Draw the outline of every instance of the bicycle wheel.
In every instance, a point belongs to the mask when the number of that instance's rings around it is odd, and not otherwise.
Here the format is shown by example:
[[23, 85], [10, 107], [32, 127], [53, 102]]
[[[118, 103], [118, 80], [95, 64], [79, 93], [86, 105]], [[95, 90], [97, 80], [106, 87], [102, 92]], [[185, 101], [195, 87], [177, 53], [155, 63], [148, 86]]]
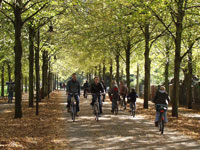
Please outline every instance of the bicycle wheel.
[[98, 123], [99, 119], [99, 111], [98, 104], [96, 104], [95, 107], [95, 119]]
[[161, 134], [165, 133], [164, 132], [164, 118], [162, 118], [161, 123]]
[[135, 117], [135, 107], [133, 105], [132, 116]]
[[114, 112], [115, 115], [119, 114], [118, 113], [118, 107], [119, 106], [115, 105]]
[[74, 123], [75, 121], [76, 109], [75, 105], [73, 105], [72, 108], [72, 119]]

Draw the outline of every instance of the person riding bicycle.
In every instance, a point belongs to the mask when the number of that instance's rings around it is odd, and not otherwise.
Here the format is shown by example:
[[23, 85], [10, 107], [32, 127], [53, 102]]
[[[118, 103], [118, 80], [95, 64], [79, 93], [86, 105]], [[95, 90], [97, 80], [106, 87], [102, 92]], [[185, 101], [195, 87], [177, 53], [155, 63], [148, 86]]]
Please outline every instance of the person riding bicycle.
[[83, 86], [84, 90], [84, 93], [83, 95], [86, 99], [86, 92], [89, 92], [89, 84], [87, 80], [86, 81]]
[[106, 87], [104, 81], [105, 80], [101, 80], [101, 82], [100, 82], [104, 90], [102, 97], [103, 97], [102, 100], [104, 103], [106, 96]]
[[[154, 104], [155, 102], [156, 107], [156, 111], [155, 124], [156, 128], [158, 125], [158, 124], [160, 113], [157, 108], [159, 105], [163, 105], [167, 107], [169, 102], [170, 102], [170, 98], [168, 94], [165, 90], [165, 87], [164, 86], [160, 86], [159, 90], [157, 91], [155, 96], [153, 100]], [[166, 123], [168, 122], [167, 117], [167, 111], [164, 111], [164, 122]]]
[[110, 98], [112, 102], [112, 107], [111, 112], [114, 113], [114, 108], [116, 104], [119, 99], [119, 90], [117, 85], [115, 81], [112, 82], [112, 87], [110, 91], [109, 92]]
[[122, 96], [122, 100], [124, 104], [124, 111], [126, 108], [126, 103], [125, 99], [127, 94], [127, 90], [128, 91], [126, 86], [125, 86], [123, 81], [120, 81], [120, 95]]
[[131, 91], [128, 95], [127, 97], [128, 101], [129, 104], [130, 102], [130, 110], [132, 106], [131, 105], [132, 103], [135, 107], [136, 109], [136, 100], [138, 97], [137, 93], [136, 93], [135, 89], [131, 89]]
[[76, 73], [73, 73], [72, 75], [72, 79], [68, 81], [67, 85], [68, 99], [68, 106], [67, 104], [68, 111], [70, 110], [71, 96], [72, 98], [73, 94], [75, 94], [74, 97], [76, 101], [76, 112], [79, 112], [80, 108], [79, 110], [79, 103], [80, 89], [80, 85], [76, 78]]
[[94, 82], [95, 83], [91, 84], [91, 89], [90, 90], [92, 94], [92, 100], [91, 104], [93, 107], [96, 99], [97, 97], [99, 104], [99, 110], [100, 112], [98, 113], [102, 114], [102, 108], [101, 93], [105, 92], [104, 91], [103, 88], [99, 81], [99, 78], [97, 76], [94, 78]]

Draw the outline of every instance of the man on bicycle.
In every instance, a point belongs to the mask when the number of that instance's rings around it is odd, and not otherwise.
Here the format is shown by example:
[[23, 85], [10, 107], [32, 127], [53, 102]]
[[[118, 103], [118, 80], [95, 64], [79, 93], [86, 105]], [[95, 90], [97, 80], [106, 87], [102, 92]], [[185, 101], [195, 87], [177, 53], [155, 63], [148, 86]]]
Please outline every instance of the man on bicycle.
[[[155, 99], [154, 97], [153, 102], [154, 102], [156, 106], [156, 110], [155, 125], [157, 128], [158, 124], [160, 113], [157, 108], [158, 107], [160, 106], [158, 105], [163, 105], [167, 107], [170, 100], [170, 98], [168, 94], [165, 90], [165, 87], [164, 86], [160, 86], [160, 89], [156, 92]], [[164, 111], [164, 121], [165, 123], [168, 122], [167, 117], [167, 113], [168, 112]]]
[[83, 95], [85, 99], [86, 97], [86, 93], [90, 92], [89, 91], [89, 84], [87, 80], [86, 81], [83, 86], [84, 90], [84, 94]]
[[96, 99], [97, 97], [99, 104], [99, 110], [100, 112], [98, 113], [102, 114], [102, 108], [101, 93], [105, 92], [104, 91], [104, 90], [102, 86], [99, 81], [99, 78], [96, 76], [94, 79], [94, 83], [92, 84], [91, 85], [92, 101], [91, 104], [93, 107]]
[[73, 73], [72, 75], [72, 79], [68, 81], [67, 85], [68, 99], [68, 103], [67, 107], [69, 112], [70, 109], [71, 97], [74, 96], [76, 101], [76, 112], [79, 112], [79, 103], [80, 89], [80, 85], [76, 78], [76, 73]]

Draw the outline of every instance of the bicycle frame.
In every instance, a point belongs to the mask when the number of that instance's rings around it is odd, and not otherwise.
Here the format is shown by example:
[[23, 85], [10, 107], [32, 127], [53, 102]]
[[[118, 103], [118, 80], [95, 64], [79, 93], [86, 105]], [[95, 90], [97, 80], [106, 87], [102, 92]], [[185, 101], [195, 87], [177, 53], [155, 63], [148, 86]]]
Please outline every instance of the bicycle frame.
[[158, 125], [159, 129], [159, 130], [161, 133], [162, 135], [164, 132], [165, 120], [164, 116], [164, 112], [167, 111], [167, 106], [165, 105], [158, 105], [157, 107], [159, 108], [156, 108], [159, 113], [159, 123], [158, 121], [159, 127]]
[[131, 116], [135, 117], [135, 103], [131, 102], [130, 105], [130, 110]]
[[95, 98], [95, 100], [93, 108], [93, 112], [95, 116], [95, 120], [98, 121], [99, 121], [99, 107], [98, 96], [96, 93]]
[[71, 101], [70, 105], [71, 115], [73, 122], [75, 122], [76, 110], [76, 101], [75, 97], [77, 94], [68, 93], [71, 95]]

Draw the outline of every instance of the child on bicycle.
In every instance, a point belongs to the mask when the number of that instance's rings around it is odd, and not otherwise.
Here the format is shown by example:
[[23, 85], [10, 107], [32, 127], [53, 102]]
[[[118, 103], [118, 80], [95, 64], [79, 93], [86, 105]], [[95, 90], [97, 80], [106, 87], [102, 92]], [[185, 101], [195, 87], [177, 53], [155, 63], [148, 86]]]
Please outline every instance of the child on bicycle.
[[[165, 87], [164, 86], [160, 86], [159, 90], [157, 91], [154, 99], [153, 100], [154, 104], [155, 102], [156, 107], [156, 111], [155, 124], [156, 128], [158, 125], [158, 124], [160, 113], [158, 110], [159, 105], [163, 105], [167, 107], [170, 100], [170, 98], [168, 94], [165, 90]], [[167, 111], [164, 111], [164, 122], [166, 123], [168, 122], [167, 117]]]
[[138, 97], [137, 93], [136, 93], [135, 89], [131, 89], [131, 91], [128, 95], [127, 97], [128, 101], [129, 104], [130, 102], [130, 110], [133, 106], [131, 105], [135, 105], [134, 106], [136, 110], [136, 100]]
[[112, 82], [112, 87], [110, 91], [109, 90], [109, 95], [112, 102], [112, 107], [111, 112], [114, 113], [114, 109], [115, 105], [119, 99], [119, 90], [117, 85], [115, 81]]

